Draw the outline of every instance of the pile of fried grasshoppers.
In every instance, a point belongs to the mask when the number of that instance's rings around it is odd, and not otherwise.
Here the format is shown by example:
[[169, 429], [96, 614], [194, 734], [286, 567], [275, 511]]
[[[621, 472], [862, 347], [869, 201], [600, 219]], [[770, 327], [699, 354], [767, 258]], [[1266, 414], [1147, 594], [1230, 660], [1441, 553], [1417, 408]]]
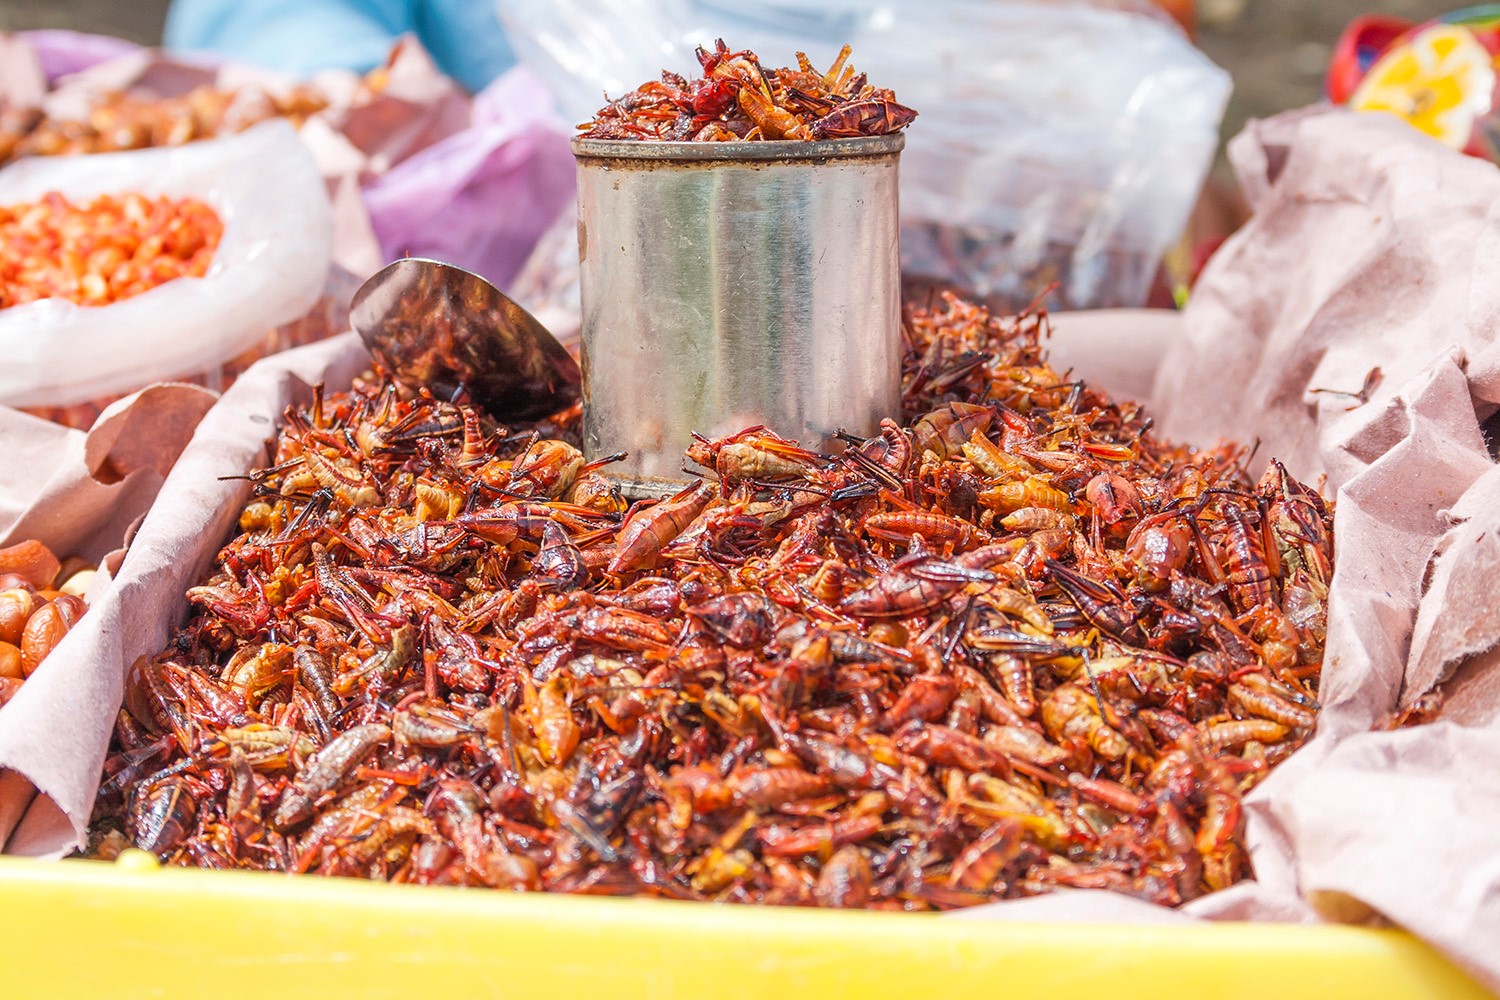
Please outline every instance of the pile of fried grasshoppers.
[[1257, 480], [1236, 448], [1200, 452], [1158, 440], [1143, 413], [1047, 366], [1042, 312], [1004, 321], [951, 296], [905, 313], [904, 417], [837, 454], [813, 453], [760, 428], [688, 447], [700, 479], [669, 499], [628, 505], [573, 445], [577, 408], [537, 425], [510, 428], [374, 376], [286, 415], [273, 455], [210, 578], [187, 594], [193, 614], [160, 654], [135, 664], [99, 796], [94, 852], [107, 856], [132, 843], [175, 865], [313, 872], [396, 881], [703, 900], [919, 910], [956, 908], [1068, 886], [1110, 889], [1173, 906], [1247, 876], [1242, 796], [1309, 737], [1315, 722], [1333, 552], [1330, 507], [1274, 460]]

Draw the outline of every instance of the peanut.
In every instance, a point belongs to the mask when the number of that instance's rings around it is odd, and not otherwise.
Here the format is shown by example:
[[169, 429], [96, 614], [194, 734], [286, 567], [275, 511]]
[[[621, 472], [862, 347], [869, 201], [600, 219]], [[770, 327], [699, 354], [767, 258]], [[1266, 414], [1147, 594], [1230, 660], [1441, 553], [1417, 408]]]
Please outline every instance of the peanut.
[[81, 598], [86, 594], [96, 575], [96, 570], [89, 568], [85, 568], [68, 576], [60, 587], [61, 592], [65, 595], [69, 595]]
[[0, 590], [22, 589], [31, 592], [36, 590], [25, 577], [15, 573], [0, 573]]
[[0, 550], [0, 574], [16, 574], [22, 577], [35, 589], [50, 586], [60, 569], [60, 564], [56, 556], [41, 542], [34, 540], [27, 540]]
[[79, 572], [94, 569], [94, 565], [79, 556], [70, 556], [61, 560], [61, 567], [57, 575], [52, 582], [56, 586], [61, 590], [61, 584]]
[[63, 617], [69, 628], [74, 626], [87, 610], [87, 605], [80, 596], [68, 594], [62, 594], [52, 600], [52, 604]]
[[0, 678], [9, 678], [20, 679], [24, 678], [22, 663], [22, 654], [20, 648], [11, 642], [0, 642]]
[[22, 669], [24, 676], [30, 677], [66, 634], [70, 626], [61, 610], [52, 602], [37, 609], [27, 622], [21, 639]]
[[0, 642], [14, 644], [19, 642], [27, 621], [35, 609], [38, 602], [29, 590], [21, 589], [0, 590]]

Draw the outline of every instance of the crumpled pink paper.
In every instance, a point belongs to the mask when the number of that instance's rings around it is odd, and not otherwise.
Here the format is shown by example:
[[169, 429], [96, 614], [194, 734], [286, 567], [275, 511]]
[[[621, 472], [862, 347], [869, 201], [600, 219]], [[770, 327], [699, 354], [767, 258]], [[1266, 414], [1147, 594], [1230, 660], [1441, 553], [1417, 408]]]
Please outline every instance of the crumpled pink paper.
[[[109, 591], [112, 576], [135, 529], [153, 503], [171, 467], [217, 394], [192, 385], [157, 384], [110, 405], [86, 434], [0, 406], [0, 463], [7, 471], [0, 479], [0, 548], [31, 538], [43, 542], [59, 557], [79, 556], [101, 567], [86, 597], [91, 611]], [[82, 638], [66, 637], [12, 700], [0, 709], [0, 844], [5, 842], [31, 803], [38, 785], [48, 790], [54, 765], [77, 771], [78, 761], [57, 751], [60, 734], [69, 734], [70, 689], [77, 674], [97, 672], [97, 665], [76, 651], [86, 645], [90, 630], [77, 630]], [[56, 815], [50, 800], [40, 807], [43, 814]]]
[[39, 104], [46, 92], [46, 80], [41, 59], [28, 43], [18, 38], [0, 36], [0, 109], [11, 107], [29, 108]]
[[[1248, 797], [1248, 834], [1256, 880], [1190, 903], [1182, 912], [1214, 919], [1324, 920], [1399, 925], [1438, 947], [1490, 989], [1500, 991], [1500, 867], [1494, 829], [1500, 818], [1500, 601], [1494, 596], [1500, 572], [1500, 471], [1492, 458], [1490, 420], [1500, 399], [1500, 169], [1452, 152], [1391, 117], [1314, 108], [1251, 124], [1229, 149], [1254, 215], [1211, 261], [1173, 334], [1147, 333], [1164, 350], [1149, 398], [1163, 433], [1208, 443], [1219, 437], [1260, 440], [1260, 457], [1279, 456], [1302, 478], [1323, 476], [1336, 494], [1336, 559], [1317, 735]], [[1142, 324], [1112, 323], [1112, 345], [1095, 322], [1090, 352], [1070, 342], [1064, 317], [1062, 342], [1083, 375], [1104, 378]], [[1431, 724], [1388, 732], [1383, 721], [1437, 689], [1451, 707]]]
[[140, 46], [128, 41], [112, 37], [65, 30], [44, 29], [20, 32], [15, 37], [29, 47], [39, 61], [46, 83], [50, 84], [62, 77], [139, 50]]
[[[36, 484], [25, 503], [0, 494], [0, 541], [37, 536], [61, 554], [92, 554], [130, 544], [107, 583], [90, 590], [88, 611], [0, 713], [0, 837], [8, 853], [57, 857], [79, 844], [91, 813], [113, 722], [122, 700], [125, 670], [140, 655], [158, 651], [182, 613], [183, 594], [206, 569], [237, 516], [251, 485], [243, 479], [220, 480], [267, 462], [266, 442], [286, 401], [310, 399], [309, 381], [322, 377], [345, 384], [368, 362], [353, 335], [348, 334], [257, 363], [226, 392], [227, 403], [208, 409], [214, 395], [192, 386], [153, 386], [107, 410], [88, 436], [0, 408], [0, 441], [28, 442], [25, 467]], [[49, 504], [54, 499], [69, 507], [69, 518], [60, 524]], [[123, 475], [113, 486], [96, 481], [101, 468]], [[50, 464], [37, 451], [56, 456]]]

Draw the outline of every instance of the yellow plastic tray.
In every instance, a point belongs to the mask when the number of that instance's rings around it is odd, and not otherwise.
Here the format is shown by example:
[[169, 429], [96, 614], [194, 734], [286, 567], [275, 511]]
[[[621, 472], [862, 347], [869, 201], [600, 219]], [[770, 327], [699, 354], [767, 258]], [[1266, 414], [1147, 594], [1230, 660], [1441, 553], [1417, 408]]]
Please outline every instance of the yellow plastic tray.
[[1044, 925], [941, 919], [929, 916], [721, 906], [661, 901], [582, 898], [375, 884], [351, 880], [157, 868], [148, 855], [128, 855], [117, 864], [0, 859], [0, 997], [274, 999], [297, 996], [382, 998], [479, 997], [698, 1000], [702, 998], [985, 1000], [1026, 996], [1120, 1000], [1221, 997], [1251, 1000], [1428, 997], [1482, 1000], [1489, 994], [1428, 947], [1397, 931], [1226, 923], [1200, 926]]

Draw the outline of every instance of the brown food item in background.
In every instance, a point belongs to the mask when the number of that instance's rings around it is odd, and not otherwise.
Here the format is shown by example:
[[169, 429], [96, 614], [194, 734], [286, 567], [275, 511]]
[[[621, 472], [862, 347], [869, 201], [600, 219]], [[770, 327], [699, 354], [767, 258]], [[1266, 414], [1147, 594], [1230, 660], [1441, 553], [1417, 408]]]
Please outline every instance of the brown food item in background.
[[40, 108], [30, 107], [16, 107], [12, 106], [0, 111], [0, 163], [4, 163], [15, 156], [17, 148], [45, 117]]
[[54, 119], [33, 108], [17, 108], [0, 115], [0, 163], [25, 157], [85, 154], [177, 145], [237, 132], [273, 117], [285, 118], [298, 125], [327, 107], [328, 101], [311, 87], [299, 87], [280, 97], [255, 88], [221, 90], [204, 84], [179, 97], [159, 98], [126, 93], [107, 94], [83, 120]]

